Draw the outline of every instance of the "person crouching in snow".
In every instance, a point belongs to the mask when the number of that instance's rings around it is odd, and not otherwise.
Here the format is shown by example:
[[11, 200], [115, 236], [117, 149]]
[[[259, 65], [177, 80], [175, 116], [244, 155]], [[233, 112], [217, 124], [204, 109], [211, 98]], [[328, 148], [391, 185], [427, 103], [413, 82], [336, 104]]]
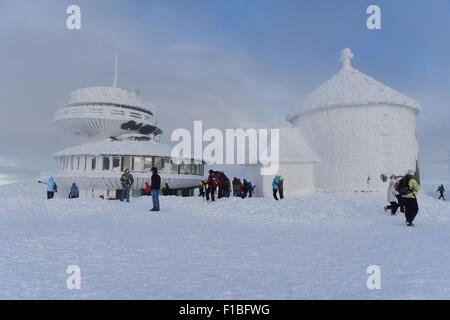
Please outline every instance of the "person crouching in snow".
[[386, 212], [389, 208], [391, 211], [391, 215], [395, 215], [400, 205], [397, 202], [397, 197], [399, 194], [397, 190], [395, 188], [395, 179], [391, 178], [388, 189], [387, 194], [387, 200], [390, 204], [390, 205], [383, 207]]
[[50, 177], [48, 181], [39, 181], [37, 182], [43, 184], [47, 185], [47, 199], [52, 199], [54, 196], [55, 192], [57, 192], [57, 185], [55, 182], [53, 177]]
[[129, 171], [129, 169], [125, 169], [125, 171], [120, 180], [122, 187], [121, 199], [119, 200], [123, 202], [125, 197], [126, 197], [127, 202], [129, 202], [130, 192], [130, 190], [134, 182], [134, 179], [132, 175]]
[[160, 211], [159, 196], [159, 194], [161, 186], [161, 179], [158, 173], [157, 172], [157, 168], [153, 166], [152, 170], [151, 185], [151, 190], [152, 196], [153, 208], [149, 211]]
[[202, 179], [202, 181], [200, 181], [199, 186], [199, 196], [201, 197], [205, 197], [205, 183]]
[[405, 207], [405, 211], [406, 223], [409, 226], [414, 226], [413, 222], [419, 210], [416, 194], [420, 191], [420, 187], [415, 178], [415, 170], [409, 170], [407, 174], [400, 183], [399, 192], [403, 198], [403, 203]]
[[148, 182], [145, 182], [145, 194], [146, 196], [150, 196], [151, 194], [151, 188]]
[[73, 183], [69, 194], [69, 199], [72, 199], [79, 198], [79, 189], [76, 184], [77, 183]]

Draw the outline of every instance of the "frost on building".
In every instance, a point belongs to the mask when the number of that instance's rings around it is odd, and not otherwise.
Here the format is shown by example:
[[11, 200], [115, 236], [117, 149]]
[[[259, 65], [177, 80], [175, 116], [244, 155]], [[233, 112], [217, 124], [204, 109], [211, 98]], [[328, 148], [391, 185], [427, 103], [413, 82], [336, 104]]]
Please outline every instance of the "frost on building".
[[[419, 151], [416, 127], [416, 116], [421, 112], [421, 107], [417, 102], [353, 68], [350, 63], [353, 53], [348, 49], [343, 49], [341, 56], [342, 69], [321, 86], [308, 95], [286, 114], [286, 119], [298, 133], [299, 137], [289, 138], [290, 147], [280, 144], [280, 167], [279, 174], [285, 177], [285, 191], [300, 191], [315, 188], [325, 191], [385, 191], [387, 184], [386, 179], [392, 175], [404, 175], [408, 169], [419, 169]], [[309, 174], [299, 174], [305, 170], [303, 160], [309, 161], [313, 175], [312, 182]], [[296, 182], [292, 186], [288, 184], [291, 179], [308, 181], [307, 185]], [[271, 186], [267, 183], [263, 183], [264, 194], [270, 193]], [[297, 156], [286, 156], [284, 148], [293, 148], [288, 152]]]
[[140, 93], [116, 87], [116, 75], [113, 87], [92, 87], [79, 89], [72, 92], [69, 103], [61, 109], [55, 113], [52, 124], [60, 129], [72, 134], [85, 138], [85, 143], [56, 153], [53, 157], [60, 162], [60, 170], [55, 178], [62, 193], [67, 192], [74, 181], [78, 186], [82, 197], [95, 198], [99, 197], [113, 199], [118, 197], [121, 188], [120, 179], [125, 169], [129, 169], [134, 177], [134, 184], [131, 191], [134, 196], [139, 196], [145, 187], [145, 183], [150, 181], [152, 167], [156, 167], [160, 173], [162, 186], [166, 182], [175, 194], [186, 196], [193, 194], [193, 188], [197, 186], [204, 174], [204, 164], [201, 159], [172, 159], [171, 154], [171, 147], [158, 142], [162, 131], [158, 126], [154, 106], [142, 100]]

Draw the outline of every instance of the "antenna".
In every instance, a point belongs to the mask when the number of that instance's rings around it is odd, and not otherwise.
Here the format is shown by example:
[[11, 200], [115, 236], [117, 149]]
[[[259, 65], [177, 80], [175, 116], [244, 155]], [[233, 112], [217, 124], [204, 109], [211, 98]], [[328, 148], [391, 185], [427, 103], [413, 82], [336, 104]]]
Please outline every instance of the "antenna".
[[115, 65], [114, 76], [113, 87], [117, 87], [117, 83], [118, 71], [118, 59], [119, 55], [117, 53], [115, 56]]

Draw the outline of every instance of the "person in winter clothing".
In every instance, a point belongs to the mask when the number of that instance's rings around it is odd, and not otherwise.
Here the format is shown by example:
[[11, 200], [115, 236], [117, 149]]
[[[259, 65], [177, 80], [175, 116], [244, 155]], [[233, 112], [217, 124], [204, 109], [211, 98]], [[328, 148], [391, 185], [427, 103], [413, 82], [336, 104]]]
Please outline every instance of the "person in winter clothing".
[[200, 181], [199, 188], [199, 196], [201, 197], [205, 197], [205, 183], [202, 179], [202, 181]]
[[170, 193], [170, 188], [168, 184], [169, 183], [165, 183], [163, 186], [163, 189], [162, 187], [161, 191], [163, 195], [164, 196], [168, 196]]
[[280, 200], [284, 198], [283, 189], [283, 178], [280, 176], [276, 176], [273, 181], [272, 183], [273, 191], [273, 195], [274, 199], [278, 201], [277, 195], [277, 191], [278, 192], [280, 196]]
[[254, 189], [255, 188], [249, 180], [248, 185], [248, 189], [249, 197], [250, 199], [253, 195]]
[[225, 180], [224, 173], [222, 172], [218, 172], [216, 178], [218, 182], [217, 184], [218, 188], [218, 199], [222, 198], [224, 195]]
[[232, 182], [233, 196], [236, 197], [238, 196], [239, 186], [239, 181], [235, 176]]
[[414, 226], [413, 222], [419, 210], [416, 194], [420, 191], [420, 187], [415, 178], [415, 171], [410, 169], [404, 179], [406, 179], [405, 183], [406, 183], [409, 189], [406, 194], [402, 195], [405, 208], [406, 212], [405, 211], [406, 223], [409, 226]]
[[151, 188], [148, 182], [145, 182], [145, 194], [146, 196], [150, 196], [151, 194]]
[[228, 198], [230, 197], [231, 193], [231, 184], [229, 179], [226, 179], [225, 183], [225, 187], [224, 196]]
[[71, 199], [78, 198], [79, 196], [79, 189], [76, 184], [77, 183], [73, 183], [69, 194], [69, 199]]
[[37, 182], [43, 184], [47, 185], [47, 199], [52, 199], [54, 196], [55, 192], [57, 192], [57, 185], [55, 182], [53, 177], [50, 177], [48, 181], [39, 181]]
[[241, 197], [242, 199], [246, 198], [249, 191], [248, 181], [245, 179], [244, 178], [242, 185], [241, 193]]
[[389, 208], [391, 211], [391, 215], [395, 215], [400, 205], [399, 205], [397, 201], [397, 197], [399, 194], [397, 190], [395, 188], [395, 181], [392, 177], [388, 187], [387, 196], [387, 200], [390, 205], [383, 207], [386, 212]]
[[215, 192], [217, 187], [217, 183], [215, 178], [214, 171], [212, 170], [209, 171], [209, 176], [207, 182], [208, 186], [206, 192], [206, 200], [209, 201], [211, 195], [211, 201], [214, 202], [215, 200]]
[[440, 193], [440, 195], [438, 199], [441, 199], [442, 198], [444, 202], [445, 200], [444, 194], [445, 190], [445, 189], [443, 185], [440, 185], [437, 190], [438, 191], [435, 191]]
[[122, 187], [121, 199], [119, 200], [123, 202], [126, 197], [127, 202], [129, 202], [130, 192], [130, 190], [134, 182], [134, 179], [132, 175], [129, 171], [129, 169], [125, 169], [125, 171], [120, 180]]
[[151, 182], [151, 189], [153, 208], [149, 211], [160, 211], [159, 197], [159, 193], [161, 188], [161, 179], [157, 171], [157, 170], [156, 166], [151, 169], [152, 173]]

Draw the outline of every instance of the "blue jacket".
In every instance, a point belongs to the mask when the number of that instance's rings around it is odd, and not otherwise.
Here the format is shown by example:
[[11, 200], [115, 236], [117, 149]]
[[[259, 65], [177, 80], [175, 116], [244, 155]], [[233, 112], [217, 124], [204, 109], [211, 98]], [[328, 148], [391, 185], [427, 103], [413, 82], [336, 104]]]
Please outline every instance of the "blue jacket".
[[279, 176], [276, 176], [273, 181], [272, 186], [274, 190], [278, 190], [279, 188], [278, 184], [279, 182]]
[[79, 195], [79, 190], [75, 183], [73, 183], [71, 188], [70, 195], [72, 197], [78, 197]]
[[55, 190], [55, 185], [54, 178], [50, 177], [48, 182], [44, 181], [41, 181], [42, 184], [46, 184], [48, 187], [47, 186], [47, 191], [52, 192], [56, 191]]
[[252, 186], [251, 182], [248, 182], [248, 187], [249, 191], [253, 191], [254, 189], [253, 184]]

